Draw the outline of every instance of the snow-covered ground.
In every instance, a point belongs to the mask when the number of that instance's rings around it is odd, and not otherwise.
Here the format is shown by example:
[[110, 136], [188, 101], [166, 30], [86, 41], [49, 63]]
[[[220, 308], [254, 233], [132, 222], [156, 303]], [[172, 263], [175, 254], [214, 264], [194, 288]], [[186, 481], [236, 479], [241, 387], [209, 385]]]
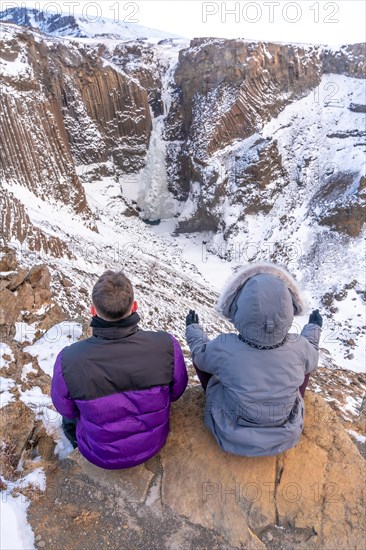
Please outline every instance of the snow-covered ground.
[[0, 503], [0, 519], [1, 523], [0, 536], [0, 546], [1, 550], [33, 550], [35, 547], [35, 539], [33, 531], [27, 519], [27, 509], [30, 503], [28, 499], [20, 491], [31, 487], [39, 491], [45, 491], [46, 487], [46, 477], [43, 468], [36, 468], [30, 473], [15, 482], [6, 481], [7, 488], [2, 491]]

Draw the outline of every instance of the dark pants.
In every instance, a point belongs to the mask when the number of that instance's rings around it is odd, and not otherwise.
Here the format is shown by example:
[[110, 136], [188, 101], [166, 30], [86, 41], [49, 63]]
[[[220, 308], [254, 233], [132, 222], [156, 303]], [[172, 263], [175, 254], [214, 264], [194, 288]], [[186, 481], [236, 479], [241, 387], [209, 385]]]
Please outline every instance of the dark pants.
[[[204, 391], [206, 391], [207, 386], [209, 381], [213, 374], [207, 373], [201, 370], [193, 363], [194, 369], [195, 368], [196, 372], [201, 384]], [[304, 383], [300, 386], [299, 390], [301, 394], [302, 397], [304, 397], [305, 390], [308, 384], [310, 374], [306, 374], [304, 378]]]
[[310, 374], [306, 374], [304, 378], [304, 382], [303, 383], [300, 387], [299, 390], [301, 394], [302, 397], [304, 397], [306, 387], [307, 387], [309, 380]]
[[202, 387], [205, 392], [209, 381], [212, 376], [212, 374], [211, 373], [207, 373], [201, 370], [193, 363], [193, 365], [196, 371], [196, 373], [198, 377]]
[[73, 446], [74, 450], [77, 446], [76, 433], [77, 419], [69, 419], [71, 418], [62, 417], [62, 427], [65, 435], [70, 442]]

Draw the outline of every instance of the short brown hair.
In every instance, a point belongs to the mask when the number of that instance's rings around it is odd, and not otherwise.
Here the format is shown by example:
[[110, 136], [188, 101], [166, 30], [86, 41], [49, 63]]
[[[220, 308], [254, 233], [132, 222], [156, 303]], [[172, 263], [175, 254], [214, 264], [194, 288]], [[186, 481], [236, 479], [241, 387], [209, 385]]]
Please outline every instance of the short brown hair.
[[98, 313], [103, 319], [113, 321], [121, 319], [125, 317], [129, 311], [134, 301], [134, 294], [132, 285], [129, 279], [121, 272], [115, 272], [108, 270], [102, 274], [94, 286], [92, 293], [92, 301]]

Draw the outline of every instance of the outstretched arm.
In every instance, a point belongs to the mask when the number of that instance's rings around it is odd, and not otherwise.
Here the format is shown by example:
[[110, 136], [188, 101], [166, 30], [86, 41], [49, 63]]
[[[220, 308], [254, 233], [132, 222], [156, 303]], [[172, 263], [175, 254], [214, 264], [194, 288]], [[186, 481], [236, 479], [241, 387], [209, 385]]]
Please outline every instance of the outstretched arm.
[[318, 310], [314, 310], [311, 314], [309, 318], [309, 323], [305, 325], [301, 333], [301, 335], [307, 339], [310, 344], [308, 347], [308, 351], [305, 369], [305, 373], [308, 374], [315, 370], [317, 368], [319, 356], [319, 343], [321, 332], [322, 322], [323, 324], [322, 318]]
[[54, 406], [61, 415], [70, 419], [79, 418], [79, 411], [75, 402], [71, 397], [62, 373], [62, 350], [58, 355], [54, 366], [54, 370], [51, 387], [51, 396]]
[[186, 335], [187, 341], [191, 351], [193, 363], [201, 370], [209, 373], [214, 374], [216, 370], [213, 364], [208, 361], [207, 347], [209, 346], [210, 342], [207, 336], [204, 331], [202, 326], [197, 323], [194, 323], [187, 326], [186, 331]]

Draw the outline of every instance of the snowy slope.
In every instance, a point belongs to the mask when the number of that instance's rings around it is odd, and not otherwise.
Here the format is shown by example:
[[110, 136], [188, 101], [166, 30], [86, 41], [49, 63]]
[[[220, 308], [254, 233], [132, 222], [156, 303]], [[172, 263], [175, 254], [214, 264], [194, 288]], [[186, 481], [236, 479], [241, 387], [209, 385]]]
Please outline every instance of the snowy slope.
[[[41, 11], [36, 9], [24, 8], [10, 8], [0, 13], [0, 20], [36, 29], [43, 33], [59, 37], [70, 38], [78, 38], [101, 39], [102, 37], [116, 39], [120, 41], [143, 40], [150, 42], [156, 42], [168, 39], [181, 39], [182, 37], [171, 33], [160, 30], [151, 29], [129, 21], [133, 21], [133, 14], [130, 10], [124, 11], [121, 9], [119, 14], [115, 12], [115, 19], [105, 18], [96, 13], [91, 9], [84, 15], [71, 15], [67, 13], [52, 13], [52, 11]], [[131, 9], [134, 5], [131, 3]]]

